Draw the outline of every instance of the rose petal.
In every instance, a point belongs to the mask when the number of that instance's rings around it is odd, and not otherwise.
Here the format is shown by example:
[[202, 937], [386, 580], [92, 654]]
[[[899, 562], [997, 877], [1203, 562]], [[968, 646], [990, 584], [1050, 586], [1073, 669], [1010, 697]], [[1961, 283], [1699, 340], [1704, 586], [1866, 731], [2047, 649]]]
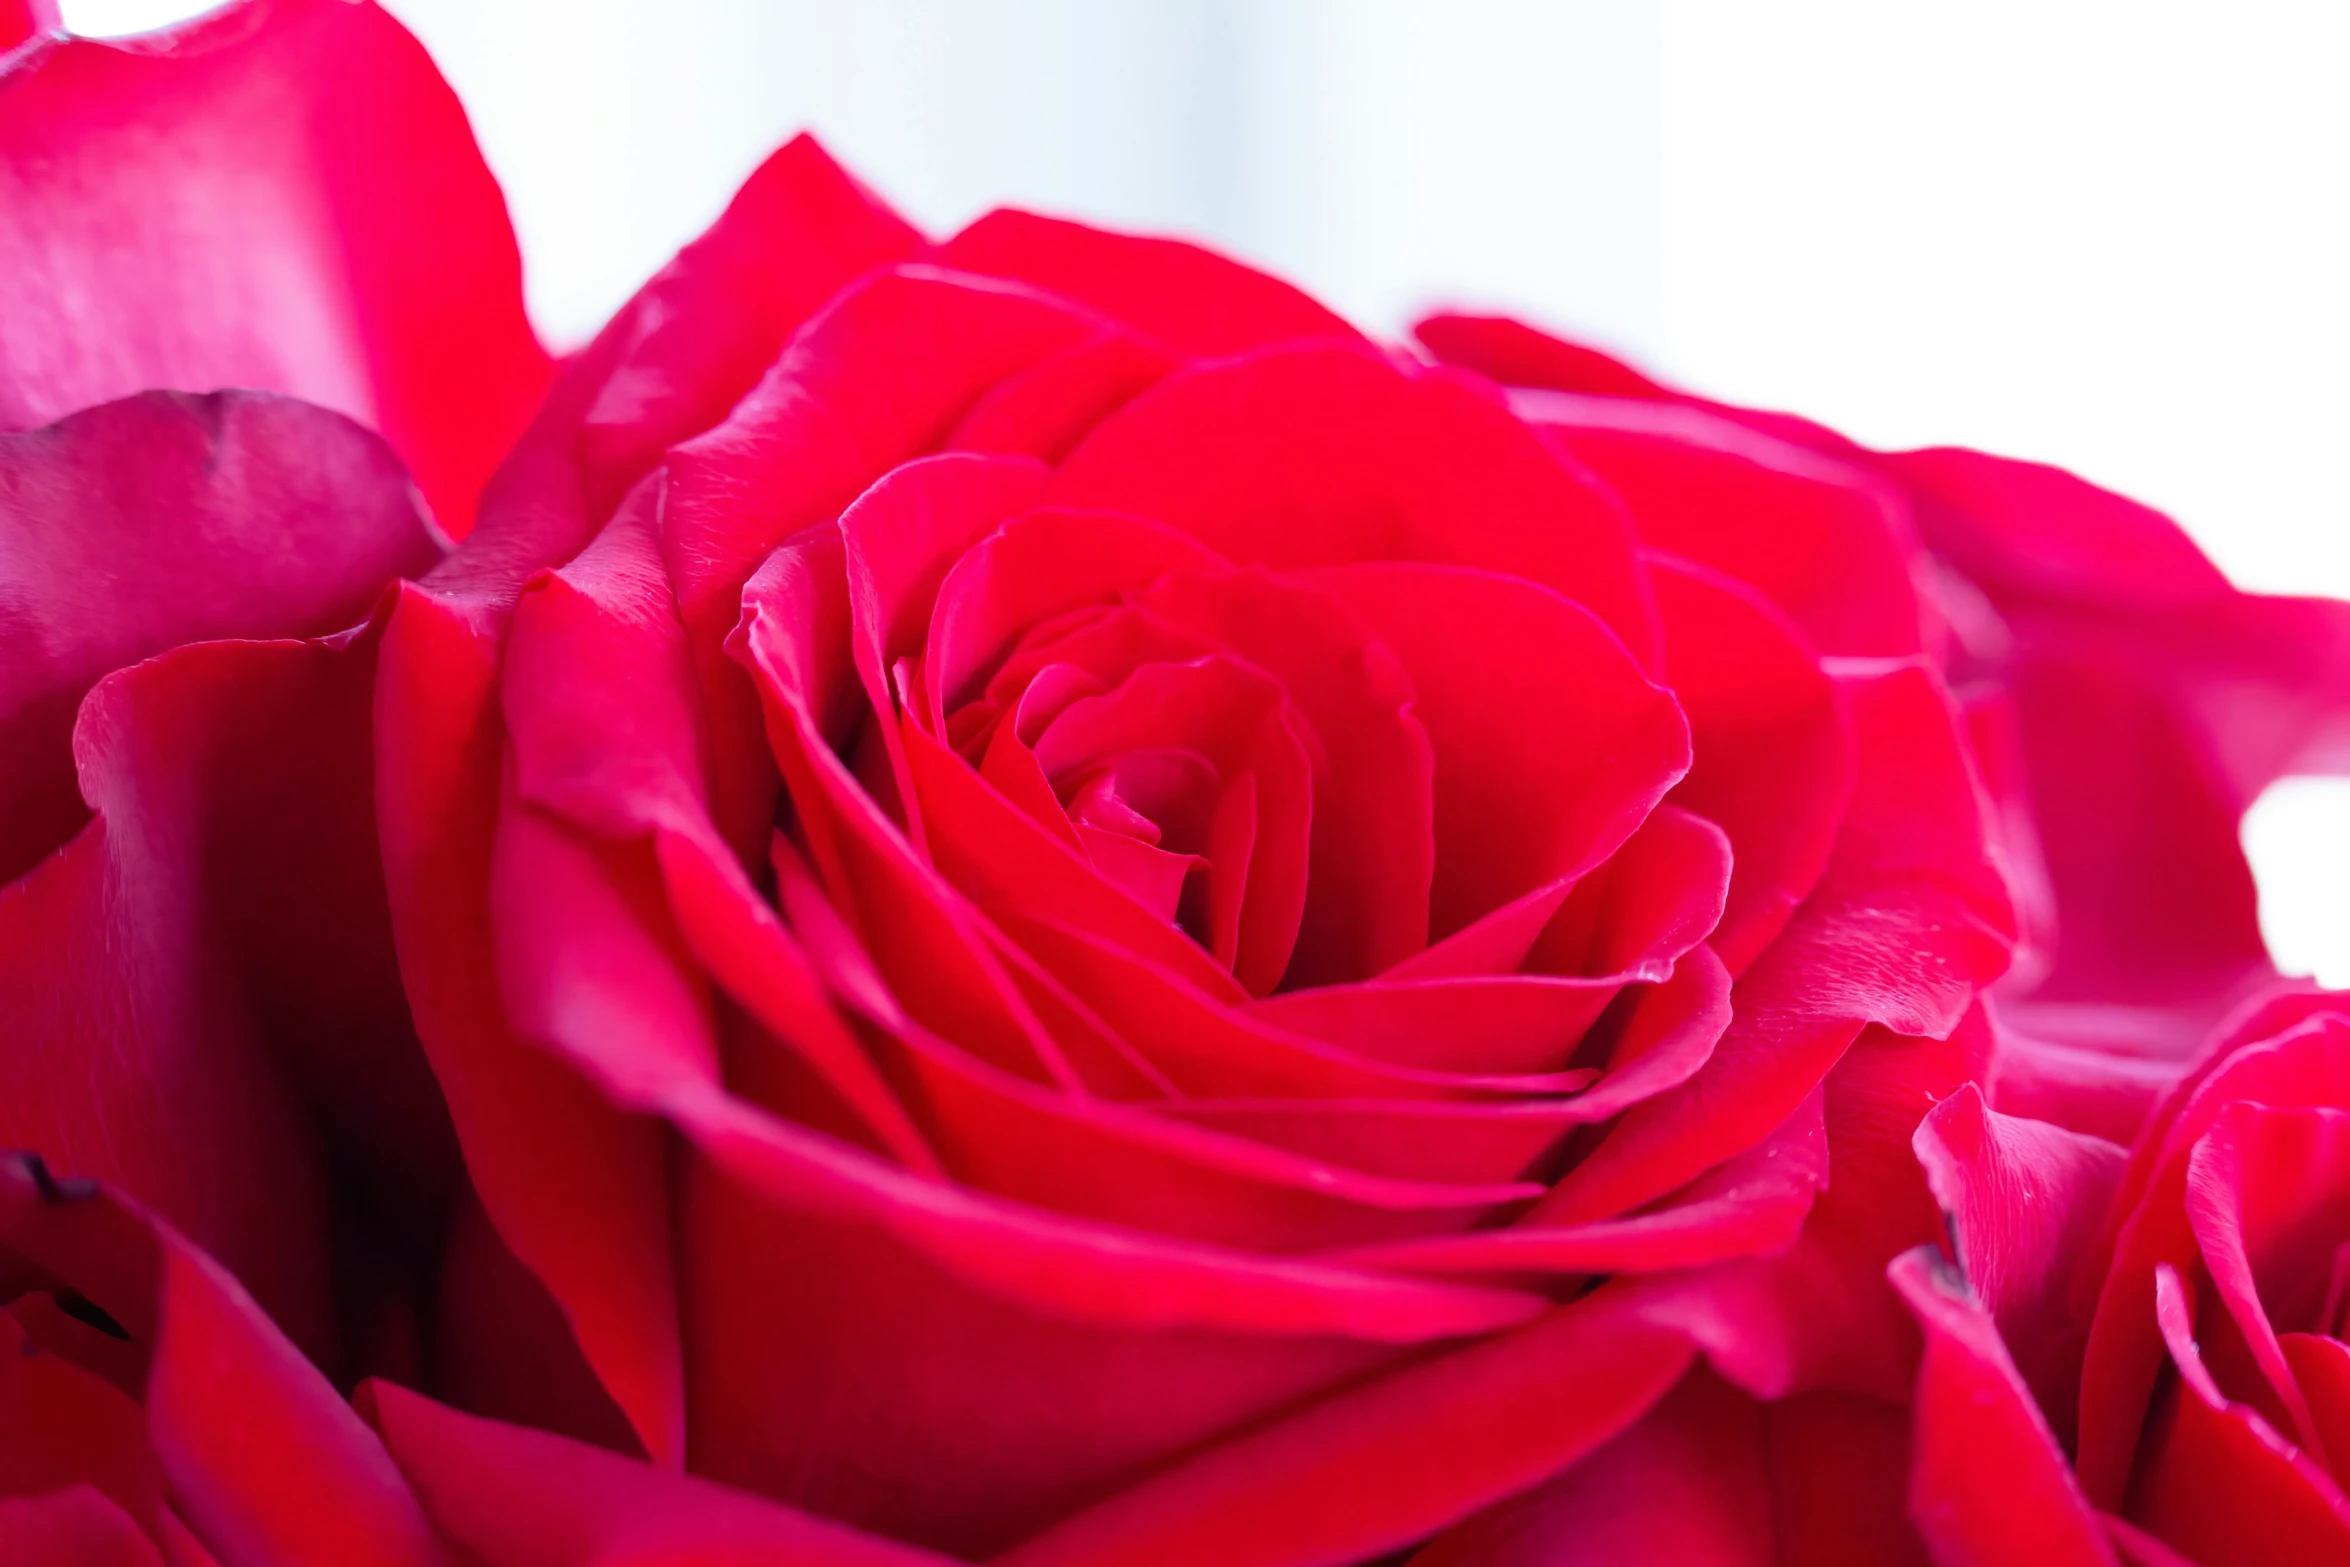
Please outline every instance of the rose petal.
[[1873, 1026], [1839, 1060], [1822, 1085], [1831, 1176], [1794, 1246], [1777, 1255], [1643, 1283], [1656, 1318], [1681, 1325], [1704, 1344], [1716, 1369], [1761, 1398], [1818, 1388], [1855, 1393], [1886, 1404], [1900, 1402], [1912, 1380], [1917, 1354], [1916, 1324], [1882, 1280], [1895, 1256], [1942, 1233], [1941, 1218], [1908, 1143], [1918, 1110], [1978, 1077], [1990, 1040], [1978, 1010], [1942, 1041], [1907, 1038]]
[[[2101, 1505], [2118, 1506], [2129, 1478], [2164, 1353], [2151, 1282], [2160, 1267], [2190, 1267], [2199, 1253], [2185, 1208], [2188, 1164], [2192, 1150], [2230, 1102], [2246, 1098], [2279, 1107], [2308, 1104], [2350, 1106], [2350, 1019], [2318, 1010], [2323, 998], [2287, 997], [2258, 1008], [2240, 1025], [2256, 1043], [2242, 1045], [2231, 1028], [2216, 1039], [2212, 1063], [2190, 1073], [2142, 1134], [2117, 1190], [2106, 1237], [2083, 1265], [2083, 1276], [2098, 1293], [2082, 1373], [2080, 1444], [2076, 1462], [2088, 1495]], [[2281, 1025], [2274, 1038], [2260, 1040], [2260, 1031]]]
[[971, 272], [1019, 280], [1079, 300], [1192, 356], [1213, 357], [1287, 339], [1360, 336], [1352, 327], [1293, 286], [1184, 241], [1112, 233], [1014, 209], [998, 209], [974, 221], [935, 252], [940, 263]]
[[1169, 353], [1120, 329], [1106, 328], [1076, 346], [998, 384], [976, 402], [944, 443], [948, 449], [1033, 456], [1056, 464], [1094, 424], [1168, 373], [1177, 362]]
[[2069, 1439], [2077, 1426], [2078, 1368], [2088, 1323], [2074, 1306], [2075, 1268], [2092, 1246], [2123, 1168], [2124, 1150], [2100, 1139], [1989, 1110], [1972, 1082], [1934, 1107], [1911, 1140], [1930, 1187], [1953, 1227], [1957, 1260], [1974, 1297], [1988, 1314], [2059, 1440]]
[[[379, 862], [369, 812], [368, 708], [376, 650], [367, 637], [346, 644], [223, 643], [190, 645], [107, 678], [86, 700], [78, 737], [84, 787], [99, 816], [70, 845], [0, 895], [0, 1023], [12, 1045], [0, 1055], [0, 1141], [42, 1152], [62, 1171], [105, 1179], [154, 1204], [237, 1269], [308, 1352], [336, 1364], [324, 1266], [330, 1176], [350, 1184], [412, 1240], [433, 1230], [460, 1180], [441, 1105], [416, 1055], [382, 918]], [[347, 1234], [380, 1234], [383, 1222], [343, 1209], [331, 1221]]]
[[[682, 1398], [659, 1128], [611, 1106], [562, 1062], [520, 1039], [505, 1020], [492, 949], [476, 935], [490, 927], [490, 865], [497, 834], [502, 733], [495, 714], [500, 606], [467, 596], [406, 588], [396, 605], [381, 653], [376, 711], [377, 792], [387, 885], [408, 999], [465, 1151], [468, 1172], [502, 1239], [561, 1303], [578, 1345], [649, 1453], [672, 1461], [681, 1448]], [[597, 1215], [592, 1227], [575, 1222], [582, 1210]]]
[[579, 445], [596, 513], [608, 513], [626, 491], [669, 447], [718, 424], [769, 368], [796, 330], [859, 272], [912, 256], [923, 237], [838, 165], [812, 137], [802, 133], [780, 148], [747, 177], [717, 221], [643, 286], [606, 329], [614, 361], [582, 416]]
[[2179, 1009], [2175, 1052], [2184, 1055], [2245, 987], [2269, 976], [2236, 820], [2269, 781], [2291, 771], [2342, 771], [2350, 754], [2350, 612], [2335, 602], [2237, 595], [2169, 518], [2054, 469], [1953, 449], [1879, 459], [1909, 490], [1926, 540], [1977, 581], [2014, 630], [2014, 648], [2001, 675], [2015, 692], [2022, 746], [2059, 918], [2054, 970], [2042, 989], [2050, 1001], [2115, 998]]
[[0, 1498], [0, 1551], [8, 1560], [29, 1563], [71, 1563], [78, 1567], [163, 1567], [153, 1542], [113, 1500], [86, 1484], [78, 1484], [44, 1495], [11, 1495]]
[[2115, 1560], [2098, 1517], [2088, 1505], [2047, 1422], [2034, 1405], [1991, 1319], [1930, 1245], [1897, 1257], [1887, 1274], [1924, 1329], [1927, 1349], [1918, 1376], [1909, 1510], [1939, 1561], [1957, 1567], [2020, 1561], [2111, 1565]]
[[2193, 1339], [2194, 1306], [2176, 1272], [2164, 1263], [2154, 1270], [2154, 1312], [2178, 1378], [2163, 1413], [2151, 1423], [2125, 1511], [2130, 1519], [2206, 1567], [2250, 1567], [2256, 1563], [2325, 1559], [2350, 1551], [2350, 1506], [2339, 1489], [2250, 1409], [2226, 1400], [2203, 1367]]
[[1479, 571], [1399, 562], [1320, 568], [1299, 575], [1337, 595], [1397, 658], [1416, 693], [1415, 714], [1428, 731], [1434, 760], [1435, 861], [1430, 896], [1430, 938], [1436, 941], [1544, 882], [1580, 875], [1615, 851], [1689, 766], [1688, 726], [1669, 692], [1648, 682], [1617, 640], [1589, 611], [1532, 583]]
[[1599, 1567], [1629, 1561], [1671, 1562], [1688, 1567], [1766, 1567], [1780, 1559], [1774, 1543], [1773, 1506], [1761, 1408], [1752, 1401], [1700, 1368], [1692, 1372], [1643, 1419], [1558, 1478], [1457, 1525], [1410, 1559], [1410, 1567]]
[[938, 588], [923, 663], [931, 729], [943, 733], [947, 716], [977, 694], [973, 688], [1031, 627], [1074, 608], [1112, 602], [1173, 572], [1212, 570], [1224, 564], [1214, 553], [1179, 532], [1143, 518], [1049, 507], [1015, 517], [956, 561]]
[[1393, 1346], [1489, 1332], [1541, 1308], [1515, 1292], [1428, 1286], [1320, 1265], [1263, 1258], [1060, 1217], [900, 1173], [838, 1144], [709, 1100], [691, 1108], [686, 1128], [705, 1156], [692, 1165], [681, 1254], [693, 1354], [693, 1447], [703, 1473], [957, 1551], [985, 1551], [1049, 1520], [1123, 1475], [1394, 1355]]
[[1755, 587], [1788, 615], [1820, 651], [1842, 657], [1905, 657], [1924, 651], [1922, 609], [1909, 572], [1916, 548], [1900, 493], [1867, 473], [1687, 406], [1536, 391], [1513, 394], [1512, 407], [1539, 426], [1556, 432], [1627, 504], [1644, 545], [1696, 561]]
[[[148, 1443], [145, 1416], [134, 1397], [25, 1332], [17, 1314], [41, 1317], [22, 1299], [0, 1313], [0, 1496], [30, 1496], [87, 1485], [143, 1530], [152, 1531], [165, 1507], [162, 1476]], [[56, 1309], [52, 1294], [28, 1298], [48, 1303], [53, 1314], [76, 1326], [83, 1326]]]
[[1750, 588], [1708, 569], [1650, 554], [1646, 559], [1664, 633], [1666, 676], [1691, 725], [1692, 768], [1668, 799], [1720, 826], [1733, 848], [1730, 888], [1713, 944], [1734, 973], [1741, 973], [1781, 930], [1825, 869], [1852, 789], [1854, 744], [1833, 684], [1792, 624]]
[[1587, 346], [1565, 341], [1510, 318], [1438, 312], [1415, 323], [1412, 334], [1438, 361], [1475, 370], [1504, 386], [1550, 388], [1612, 397], [1674, 399], [1679, 395], [1620, 360]]
[[2002, 1113], [2048, 1123], [2127, 1147], [2135, 1141], [2155, 1106], [2178, 1081], [2183, 1067], [2177, 1062], [2143, 1060], [2125, 1054], [2035, 1038], [2021, 1030], [2001, 1024], [1990, 1090], [1994, 1104]]
[[[1691, 1352], [1680, 1336], [1642, 1326], [1606, 1289], [1522, 1327], [1340, 1394], [1152, 1477], [1052, 1527], [1000, 1559], [1010, 1567], [1059, 1567], [1063, 1564], [1222, 1562], [1238, 1567], [1316, 1567], [1362, 1560], [1411, 1542], [1571, 1465], [1629, 1425], [1681, 1376]], [[1442, 1444], [1424, 1440], [1432, 1430], [1447, 1433]]]
[[373, 1382], [363, 1387], [358, 1401], [437, 1525], [488, 1567], [585, 1567], [622, 1560], [685, 1560], [716, 1567], [784, 1560], [811, 1567], [943, 1567], [944, 1557], [859, 1532], [708, 1482], [678, 1475], [551, 1434], [464, 1415], [389, 1383]]
[[1956, 1026], [1976, 991], [2003, 968], [2014, 934], [2004, 885], [1986, 852], [1971, 779], [1947, 697], [1932, 676], [1915, 663], [1848, 670], [1842, 679], [1857, 749], [1855, 790], [1827, 870], [1811, 897], [1733, 992], [1737, 1015], [1703, 1072], [1670, 1093], [1636, 1108], [1556, 1190], [1562, 1218], [1607, 1218], [1665, 1193], [1755, 1141], [1788, 1114], [1838, 1059], [1867, 1019], [1899, 1032], [1941, 1036]]
[[1426, 730], [1413, 709], [1417, 694], [1393, 656], [1331, 596], [1295, 579], [1248, 569], [1230, 573], [1169, 575], [1139, 594], [1137, 601], [1156, 621], [1185, 630], [1269, 673], [1308, 727], [1314, 744], [1312, 867], [1297, 943], [1283, 983], [1293, 989], [1376, 974], [1425, 945], [1432, 856], [1432, 760]]
[[[1574, 1097], [1510, 1101], [1403, 1099], [1298, 1098], [1281, 1100], [1185, 1099], [1166, 1107], [1167, 1112], [1233, 1128], [1265, 1141], [1363, 1169], [1457, 1180], [1497, 1180], [1518, 1176], [1568, 1129], [1604, 1120], [1681, 1082], [1701, 1068], [1730, 1020], [1728, 975], [1702, 947], [1685, 957], [1668, 981], [1642, 988], [1609, 1044], [1604, 1069], [1583, 1068], [1548, 1080], [1517, 1080], [1530, 1090]], [[1510, 1079], [1458, 1079], [1458, 1087]], [[1445, 1077], [1431, 1073], [1425, 1081], [1443, 1085]]]
[[1654, 665], [1654, 617], [1631, 557], [1628, 528], [1611, 498], [1578, 477], [1485, 391], [1438, 372], [1412, 376], [1362, 349], [1310, 347], [1273, 349], [1193, 368], [1170, 377], [1111, 415], [1067, 456], [1052, 494], [1058, 503], [1139, 513], [1191, 534], [1228, 560], [1278, 568], [1385, 559], [1478, 567], [1551, 587], [1591, 608], [1645, 667]]
[[75, 784], [69, 740], [80, 699], [100, 675], [184, 643], [224, 637], [303, 636], [339, 631], [362, 618], [387, 578], [429, 570], [442, 549], [393, 453], [371, 434], [324, 409], [257, 393], [227, 392], [199, 398], [152, 393], [82, 411], [42, 430], [0, 436], [0, 519], [9, 541], [0, 569], [0, 882], [14, 879], [71, 836], [88, 816]]
[[2321, 1448], [2329, 1457], [2337, 1487], [2342, 1484], [2344, 1461], [2331, 1455], [2350, 1452], [2350, 1348], [2339, 1339], [2312, 1333], [2284, 1333], [2280, 1339], [2292, 1376], [2306, 1398]]
[[1632, 1216], [1580, 1224], [1552, 1225], [1544, 1222], [1538, 1206], [1506, 1228], [1349, 1250], [1335, 1259], [1404, 1272], [1513, 1274], [1550, 1272], [1593, 1275], [1660, 1272], [1778, 1251], [1792, 1244], [1828, 1174], [1828, 1148], [1817, 1094], [1764, 1142], [1708, 1172], [1688, 1187]]
[[2336, 1324], [2321, 1321], [2332, 1258], [2311, 1238], [2350, 1233], [2350, 1109], [2277, 1108], [2241, 1102], [2228, 1105], [2189, 1155], [2185, 1186], [2186, 1214], [2214, 1288], [2289, 1420], [2293, 1438], [2319, 1463], [2350, 1461], [2350, 1450], [2337, 1457], [2330, 1452], [2271, 1322], [2330, 1331]]
[[[758, 370], [703, 351], [740, 307], [783, 338], [800, 325], [796, 318], [909, 236], [810, 143], [772, 158], [736, 203], [559, 376], [540, 415], [485, 494], [482, 529], [420, 589], [403, 591], [390, 613], [377, 700], [377, 794], [386, 876], [408, 998], [466, 1151], [467, 1168], [501, 1238], [558, 1299], [581, 1348], [649, 1451], [669, 1462], [680, 1452], [682, 1415], [657, 1124], [629, 1117], [600, 1099], [569, 1068], [516, 1038], [502, 1018], [492, 955], [472, 934], [488, 927], [489, 868], [498, 810], [503, 732], [495, 704], [503, 635], [519, 590], [533, 572], [576, 552], [644, 462], [724, 410], [740, 392], [732, 379]], [[592, 413], [605, 420], [595, 443], [582, 436]], [[762, 815], [750, 851], [763, 851], [768, 824]], [[582, 1209], [599, 1215], [592, 1228], [574, 1222]], [[616, 376], [629, 395], [603, 396]]]
[[1204, 943], [1252, 995], [1271, 992], [1287, 967], [1307, 895], [1314, 774], [1298, 723], [1279, 684], [1260, 671], [1221, 654], [1186, 663], [1144, 665], [1111, 691], [1071, 703], [1036, 735], [1035, 754], [1049, 779], [1072, 778], [1132, 751], [1166, 746], [1205, 758], [1226, 783], [1205, 839], [1182, 846], [1206, 858]]
[[840, 292], [792, 337], [781, 358], [724, 422], [674, 450], [664, 462], [660, 522], [663, 560], [676, 594], [701, 692], [712, 763], [713, 810], [724, 837], [747, 863], [757, 858], [772, 822], [777, 778], [762, 735], [760, 702], [753, 681], [726, 651], [743, 613], [745, 584], [774, 548], [797, 533], [829, 526], [853, 500], [895, 465], [937, 449], [963, 411], [990, 387], [1058, 353], [1098, 329], [1098, 320], [1042, 296], [917, 267], [874, 271]]
[[380, 9], [310, 0], [261, 0], [143, 40], [57, 39], [13, 60], [0, 80], [0, 269], [13, 280], [10, 333], [0, 351], [0, 425], [26, 427], [147, 388], [261, 387], [318, 402], [381, 429], [409, 466], [443, 527], [462, 537], [485, 479], [531, 414], [549, 370], [523, 314], [519, 258], [498, 190], [471, 139], [461, 108], [416, 41]]
[[[1042, 489], [1047, 472], [1040, 463], [945, 454], [913, 461], [888, 473], [841, 515], [840, 523], [853, 622], [853, 658], [889, 754], [899, 800], [909, 803], [914, 796], [898, 734], [898, 706], [889, 688], [889, 672], [902, 659], [921, 653], [940, 584], [962, 555], [1012, 514], [1028, 508]], [[919, 813], [906, 812], [907, 828], [917, 845], [924, 843]]]
[[317, 1372], [217, 1264], [123, 1198], [63, 1187], [32, 1159], [0, 1161], [0, 1251], [69, 1282], [153, 1352], [143, 1397], [148, 1435], [175, 1506], [214, 1553], [229, 1561], [347, 1561], [356, 1564], [437, 1564], [443, 1559], [429, 1524], [381, 1446]]

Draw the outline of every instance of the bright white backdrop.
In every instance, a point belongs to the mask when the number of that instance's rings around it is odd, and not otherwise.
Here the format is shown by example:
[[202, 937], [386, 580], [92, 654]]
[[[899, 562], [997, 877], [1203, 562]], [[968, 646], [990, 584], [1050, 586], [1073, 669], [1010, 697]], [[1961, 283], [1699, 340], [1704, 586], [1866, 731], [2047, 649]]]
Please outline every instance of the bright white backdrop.
[[[532, 311], [552, 342], [574, 343], [721, 206], [735, 183], [777, 140], [807, 126], [912, 215], [943, 230], [1002, 200], [1205, 238], [1294, 278], [1377, 330], [1439, 300], [1505, 306], [1582, 333], [1727, 399], [1799, 408], [1877, 444], [1964, 443], [2062, 463], [2173, 512], [2245, 587], [2350, 595], [2350, 6], [2335, 0], [1976, 0], [1967, 6], [1892, 0], [660, 0], [385, 0], [430, 46], [467, 103], [522, 234]], [[2350, 781], [2289, 781], [2258, 806], [2246, 832], [2279, 957], [2350, 985]], [[192, 0], [64, 0], [67, 21], [89, 32], [133, 30], [203, 8]]]

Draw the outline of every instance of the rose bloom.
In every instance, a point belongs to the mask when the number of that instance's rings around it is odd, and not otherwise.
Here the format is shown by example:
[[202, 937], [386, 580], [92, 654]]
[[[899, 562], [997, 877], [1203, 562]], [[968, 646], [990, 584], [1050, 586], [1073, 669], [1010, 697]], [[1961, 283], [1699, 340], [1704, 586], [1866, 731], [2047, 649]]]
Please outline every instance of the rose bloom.
[[1802, 421], [1708, 404], [1514, 322], [1445, 315], [1383, 345], [1284, 284], [1198, 248], [1005, 211], [935, 240], [798, 139], [584, 349], [551, 367], [522, 319], [516, 247], [455, 101], [395, 23], [345, 0], [256, 0], [124, 45], [32, 37], [0, 68], [0, 648], [0, 1144], [0, 1412], [0, 1558], [99, 1562], [1349, 1562], [2210, 1560], [2345, 1544], [2321, 1453], [2339, 1351], [2338, 1214], [2291, 1182], [2329, 1113], [2230, 1087], [2248, 1014], [2321, 1066], [2339, 1028], [2283, 1023], [2234, 823], [2268, 780], [2350, 751], [2350, 613], [2235, 593], [2165, 519], [2056, 471], [1960, 451], [1876, 454]]
[[2285, 990], [2245, 1008], [2168, 1090], [2128, 1152], [2092, 1134], [1989, 1110], [1971, 1086], [1938, 1106], [1917, 1132], [1918, 1152], [1951, 1215], [1963, 1269], [1923, 1248], [1895, 1264], [1894, 1281], [1918, 1308], [1929, 1342], [1918, 1394], [1919, 1457], [1911, 1500], [1969, 1560], [2114, 1561], [2097, 1543], [2104, 1532], [2130, 1561], [2226, 1564], [2340, 1560], [2350, 1548], [2350, 1238], [2350, 994]]

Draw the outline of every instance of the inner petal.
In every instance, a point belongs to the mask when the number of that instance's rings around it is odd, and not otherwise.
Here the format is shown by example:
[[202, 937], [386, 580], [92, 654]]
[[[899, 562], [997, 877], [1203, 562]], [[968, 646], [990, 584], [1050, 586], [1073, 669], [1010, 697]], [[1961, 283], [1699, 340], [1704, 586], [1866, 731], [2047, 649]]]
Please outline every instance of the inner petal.
[[[1314, 789], [1309, 755], [1279, 683], [1230, 656], [1212, 655], [1187, 664], [1145, 664], [1110, 692], [1073, 701], [1036, 735], [1035, 759], [1065, 802], [1115, 760], [1129, 758], [1117, 779], [1135, 792], [1127, 801], [1158, 824], [1171, 851], [1200, 853], [1208, 862], [1207, 877], [1183, 911], [1187, 924], [1251, 992], [1262, 994], [1279, 983], [1295, 945], [1307, 887]], [[1215, 781], [1211, 791], [1189, 766], [1141, 754], [1187, 751], [1205, 763]]]

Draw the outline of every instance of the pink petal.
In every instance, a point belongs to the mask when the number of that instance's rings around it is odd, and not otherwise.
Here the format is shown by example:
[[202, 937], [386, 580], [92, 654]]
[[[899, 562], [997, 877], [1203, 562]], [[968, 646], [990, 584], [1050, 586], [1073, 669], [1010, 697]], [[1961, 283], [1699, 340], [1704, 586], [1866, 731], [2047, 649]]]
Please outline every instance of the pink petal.
[[68, 838], [88, 817], [75, 783], [69, 738], [81, 697], [103, 674], [186, 643], [214, 638], [317, 635], [340, 630], [362, 619], [387, 578], [429, 570], [442, 550], [393, 453], [369, 433], [324, 410], [272, 396], [231, 391], [201, 398], [152, 393], [79, 412], [46, 429], [0, 436], [0, 511], [10, 542], [0, 580], [0, 882], [15, 878]]
[[1930, 1186], [1954, 1228], [1958, 1261], [1975, 1299], [1991, 1318], [2053, 1430], [2068, 1438], [2076, 1427], [2080, 1360], [2088, 1323], [2075, 1307], [2077, 1270], [2101, 1229], [2126, 1156], [2121, 1148], [2100, 1139], [1990, 1111], [1971, 1082], [1937, 1105], [1920, 1125], [1912, 1141]]
[[318, 402], [379, 428], [415, 474], [436, 517], [455, 536], [468, 531], [483, 483], [527, 419], [547, 381], [548, 364], [522, 313], [519, 258], [501, 198], [474, 145], [457, 101], [414, 39], [379, 9], [320, 0], [253, 0], [156, 37], [126, 41], [58, 40], [16, 59], [0, 79], [0, 266], [16, 283], [11, 329], [0, 355], [0, 425], [28, 426], [147, 388], [258, 387]]

